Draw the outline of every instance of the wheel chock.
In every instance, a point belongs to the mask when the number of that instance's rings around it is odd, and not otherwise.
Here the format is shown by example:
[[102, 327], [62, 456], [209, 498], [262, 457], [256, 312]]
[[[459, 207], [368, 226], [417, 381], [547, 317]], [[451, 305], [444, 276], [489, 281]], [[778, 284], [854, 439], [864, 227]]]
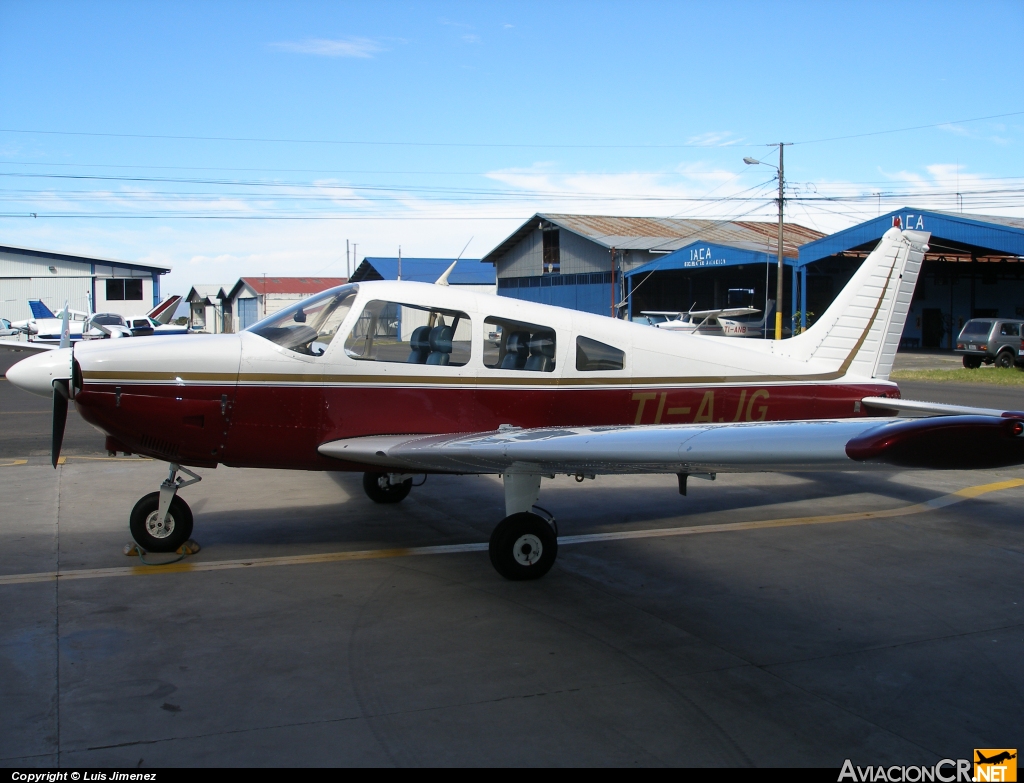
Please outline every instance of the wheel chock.
[[123, 551], [123, 555], [133, 557], [140, 556], [145, 553], [134, 543], [129, 543], [124, 546]]
[[180, 547], [176, 551], [177, 554], [186, 555], [193, 555], [199, 552], [201, 549], [200, 545], [192, 539], [189, 539]]

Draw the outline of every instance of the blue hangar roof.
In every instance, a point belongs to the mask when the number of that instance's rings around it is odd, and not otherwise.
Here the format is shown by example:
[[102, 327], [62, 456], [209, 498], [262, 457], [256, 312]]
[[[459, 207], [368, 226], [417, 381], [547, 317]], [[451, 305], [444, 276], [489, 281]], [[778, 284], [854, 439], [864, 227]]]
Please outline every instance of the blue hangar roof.
[[[645, 274], [658, 271], [679, 270], [692, 270], [708, 268], [754, 264], [777, 264], [777, 255], [763, 251], [705, 242], [694, 242], [662, 257], [637, 267], [625, 273], [626, 278], [639, 274]], [[784, 264], [791, 267], [797, 261], [790, 257], [784, 257]]]
[[995, 257], [1024, 256], [1024, 218], [977, 215], [905, 207], [807, 244], [800, 248], [798, 265], [801, 266], [848, 251], [864, 251], [872, 249], [884, 232], [899, 222], [901, 228], [931, 232], [929, 257], [956, 256]]
[[[432, 283], [436, 281], [453, 262], [454, 258], [403, 258], [401, 260], [401, 275], [403, 280]], [[453, 285], [494, 285], [496, 281], [496, 271], [494, 266], [481, 264], [479, 259], [461, 258], [449, 277], [449, 283]], [[349, 279], [351, 283], [363, 280], [398, 280], [398, 257], [365, 257]]]

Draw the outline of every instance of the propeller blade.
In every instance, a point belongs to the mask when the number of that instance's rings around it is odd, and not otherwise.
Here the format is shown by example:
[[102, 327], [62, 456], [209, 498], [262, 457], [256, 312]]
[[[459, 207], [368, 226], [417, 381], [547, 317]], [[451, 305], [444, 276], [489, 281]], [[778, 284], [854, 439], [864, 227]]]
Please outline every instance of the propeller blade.
[[56, 468], [60, 455], [65, 429], [68, 411], [68, 402], [69, 396], [68, 381], [64, 379], [54, 379], [53, 384], [53, 416], [52, 427], [51, 458], [52, 466]]

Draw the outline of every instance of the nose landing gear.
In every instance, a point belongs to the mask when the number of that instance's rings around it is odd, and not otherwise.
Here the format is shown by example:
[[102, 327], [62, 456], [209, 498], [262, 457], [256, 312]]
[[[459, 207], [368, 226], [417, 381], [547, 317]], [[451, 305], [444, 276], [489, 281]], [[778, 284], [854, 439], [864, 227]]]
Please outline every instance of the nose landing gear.
[[[167, 479], [161, 483], [160, 490], [143, 496], [136, 504], [130, 515], [130, 531], [135, 542], [144, 550], [150, 552], [174, 552], [190, 538], [193, 527], [193, 515], [187, 503], [175, 494], [180, 489], [203, 480], [196, 473], [171, 462]], [[178, 470], [191, 477], [187, 480], [176, 476]]]

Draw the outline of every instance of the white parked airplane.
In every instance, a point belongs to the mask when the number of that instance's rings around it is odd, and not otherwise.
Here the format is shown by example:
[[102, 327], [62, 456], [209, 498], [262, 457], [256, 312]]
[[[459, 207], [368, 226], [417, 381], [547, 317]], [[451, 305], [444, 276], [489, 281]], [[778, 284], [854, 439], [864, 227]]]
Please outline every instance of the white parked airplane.
[[768, 300], [768, 306], [762, 318], [756, 321], [738, 320], [737, 316], [752, 315], [762, 311], [752, 307], [740, 307], [704, 310], [676, 311], [641, 311], [642, 315], [646, 316], [649, 324], [660, 329], [688, 334], [699, 334], [711, 336], [742, 337], [765, 337], [765, 325], [774, 308], [775, 300]]
[[[363, 472], [364, 491], [377, 503], [399, 502], [409, 494], [416, 473], [494, 473], [503, 476], [506, 515], [491, 535], [489, 555], [498, 572], [510, 579], [538, 578], [549, 570], [558, 551], [556, 526], [536, 506], [543, 478], [562, 472], [582, 479], [608, 473], [673, 473], [685, 495], [687, 476], [720, 472], [995, 467], [1024, 463], [1024, 414], [901, 401], [898, 386], [888, 380], [929, 235], [891, 228], [818, 322], [791, 340], [738, 340], [694, 334], [675, 334], [620, 320], [439, 285], [394, 281], [361, 282], [331, 289], [270, 316], [239, 334], [87, 341], [20, 361], [6, 375], [17, 387], [53, 398], [54, 414], [52, 459], [57, 464], [69, 397], [83, 418], [107, 434], [108, 450], [141, 453], [170, 463], [168, 480], [137, 503], [130, 516], [131, 535], [147, 551], [174, 551], [191, 535], [194, 517], [177, 491], [200, 478], [189, 467], [229, 466]], [[897, 420], [892, 414], [903, 409], [940, 416]]]

